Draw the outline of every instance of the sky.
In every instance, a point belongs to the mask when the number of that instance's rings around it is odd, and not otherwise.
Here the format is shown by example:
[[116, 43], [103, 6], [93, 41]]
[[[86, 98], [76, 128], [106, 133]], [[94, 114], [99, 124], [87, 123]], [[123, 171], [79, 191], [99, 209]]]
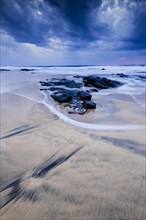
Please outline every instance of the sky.
[[0, 54], [1, 62], [1, 66], [24, 66], [57, 65], [115, 65], [146, 64], [146, 51], [146, 0], [0, 0], [0, 38], [1, 50]]

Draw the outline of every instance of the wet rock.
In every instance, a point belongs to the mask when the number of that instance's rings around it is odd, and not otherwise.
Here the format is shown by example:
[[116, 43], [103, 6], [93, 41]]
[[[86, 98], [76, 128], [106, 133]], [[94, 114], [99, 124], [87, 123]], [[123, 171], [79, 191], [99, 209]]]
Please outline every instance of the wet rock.
[[124, 78], [129, 76], [122, 73], [117, 73], [116, 75], [120, 77], [124, 77]]
[[86, 113], [87, 110], [85, 109], [80, 101], [77, 102], [73, 104], [73, 103], [68, 104], [70, 105], [65, 107], [68, 111], [69, 114], [78, 114], [82, 115]]
[[91, 91], [89, 92], [98, 92], [98, 90], [94, 88], [89, 90]]
[[72, 80], [70, 82], [69, 80], [65, 82], [65, 86], [71, 88], [81, 88], [82, 87], [82, 83], [76, 83], [76, 82]]
[[40, 88], [40, 91], [45, 91], [49, 89], [46, 88]]
[[8, 69], [0, 69], [0, 71], [11, 71]]
[[102, 70], [105, 70], [105, 68], [102, 68]]
[[35, 69], [22, 68], [22, 69], [19, 70], [21, 71], [34, 71]]
[[89, 92], [81, 91], [79, 91], [77, 95], [78, 95], [78, 96], [82, 101], [87, 100], [91, 100], [91, 96], [92, 97]]
[[137, 79], [146, 80], [146, 75], [136, 75], [136, 77]]
[[114, 88], [119, 86], [123, 84], [117, 81], [113, 80], [112, 80], [105, 78], [101, 78], [100, 83], [106, 87], [109, 88]]
[[57, 94], [57, 95], [54, 94], [50, 96], [56, 101], [60, 103], [65, 103], [71, 101], [72, 97], [69, 95], [62, 94], [60, 95]]
[[73, 80], [69, 80], [62, 78], [64, 79], [56, 80], [54, 79], [50, 81], [44, 82], [39, 82], [44, 85], [45, 82], [46, 86], [62, 86], [70, 88], [81, 88], [82, 87], [82, 83], [78, 83]]
[[96, 75], [89, 75], [91, 76], [83, 77], [83, 79], [84, 85], [90, 87], [94, 87], [98, 89], [105, 89], [119, 87], [117, 86], [124, 85], [120, 82], [108, 79], [104, 77], [103, 78]]
[[95, 103], [92, 101], [84, 101], [83, 106], [85, 109], [96, 109], [96, 103]]
[[72, 77], [76, 78], [83, 78], [83, 76], [78, 75], [76, 75]]
[[60, 89], [59, 87], [50, 87], [49, 90], [52, 91], [56, 91]]
[[44, 81], [40, 81], [39, 84], [40, 82], [41, 86], [45, 86], [50, 87], [48, 86], [53, 86], [53, 84], [47, 81], [48, 82]]

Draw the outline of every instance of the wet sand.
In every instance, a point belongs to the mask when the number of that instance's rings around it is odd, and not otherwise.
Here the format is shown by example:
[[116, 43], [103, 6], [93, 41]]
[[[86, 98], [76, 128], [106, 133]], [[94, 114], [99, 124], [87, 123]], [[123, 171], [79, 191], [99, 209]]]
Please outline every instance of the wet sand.
[[[102, 131], [82, 128], [68, 123], [62, 120], [54, 114], [44, 105], [16, 94], [6, 92], [1, 95], [1, 204], [1, 219], [22, 219], [27, 220], [38, 219], [92, 219], [105, 220], [109, 219], [138, 220], [145, 220], [145, 210], [145, 129]], [[143, 110], [132, 103], [128, 104], [132, 108], [128, 109], [126, 100], [120, 100], [115, 98], [116, 107], [124, 106], [124, 110], [116, 112], [125, 120], [134, 120], [134, 124], [144, 124]], [[135, 112], [129, 116], [129, 111]], [[114, 114], [113, 117], [119, 117], [119, 115]], [[88, 116], [84, 120], [89, 121]]]

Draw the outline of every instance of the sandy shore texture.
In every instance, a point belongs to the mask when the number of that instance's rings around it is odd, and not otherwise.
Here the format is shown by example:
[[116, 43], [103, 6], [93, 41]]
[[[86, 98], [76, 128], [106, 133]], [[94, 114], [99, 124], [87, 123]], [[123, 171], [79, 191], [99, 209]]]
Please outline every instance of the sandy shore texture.
[[[58, 116], [54, 114], [44, 105], [16, 94], [8, 92], [1, 93], [1, 190], [0, 195], [1, 219], [22, 220], [74, 219], [121, 220], [144, 220], [146, 216], [145, 213], [145, 182], [146, 178], [145, 171], [145, 129], [139, 130], [107, 131], [99, 131], [90, 129], [81, 128], [63, 121]], [[116, 101], [118, 107], [125, 105], [124, 111], [120, 113], [127, 117], [126, 115], [129, 109], [126, 109], [126, 101]], [[131, 109], [135, 106], [130, 103]], [[141, 122], [140, 116], [136, 119]], [[134, 117], [132, 114], [128, 117]]]

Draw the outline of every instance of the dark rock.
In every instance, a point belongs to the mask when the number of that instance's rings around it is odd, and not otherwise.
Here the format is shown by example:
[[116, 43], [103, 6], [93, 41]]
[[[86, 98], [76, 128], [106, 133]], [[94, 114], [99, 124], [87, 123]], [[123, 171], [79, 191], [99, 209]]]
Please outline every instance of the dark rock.
[[71, 101], [72, 97], [69, 95], [63, 95], [65, 94], [57, 95], [54, 94], [50, 96], [56, 101], [60, 103], [65, 103]]
[[[53, 80], [49, 81], [43, 83], [48, 83], [46, 85], [48, 84], [50, 87], [50, 85], [55, 86], [64, 86], [70, 88], [81, 88], [82, 87], [82, 83], [77, 83], [73, 80], [69, 80], [62, 78], [64, 79], [53, 81], [55, 80], [51, 81]], [[42, 83], [44, 82], [40, 82]]]
[[103, 77], [103, 78], [100, 79], [100, 83], [106, 87], [108, 88], [112, 87], [111, 88], [119, 87], [117, 86], [121, 85], [121, 83], [117, 81], [111, 80]]
[[20, 69], [20, 71], [34, 71], [36, 69], [32, 69], [22, 68], [24, 69]]
[[95, 109], [96, 107], [96, 103], [95, 103], [92, 101], [84, 101], [83, 106], [85, 109]]
[[136, 73], [144, 73], [145, 75], [146, 71], [139, 71]]
[[102, 68], [102, 70], [105, 70], [105, 68]]
[[81, 88], [82, 87], [82, 83], [76, 83], [76, 82], [72, 80], [70, 82], [69, 80], [65, 82], [65, 86], [71, 88]]
[[41, 86], [45, 86], [50, 87], [48, 86], [53, 86], [53, 84], [47, 81], [48, 82], [44, 81], [40, 81], [39, 84], [40, 82]]
[[89, 76], [83, 77], [83, 81], [85, 86], [94, 87], [98, 89], [105, 89], [117, 87], [121, 85], [123, 85], [123, 83], [116, 81], [108, 79], [104, 77], [103, 78], [96, 75], [93, 75]]
[[61, 89], [58, 87], [50, 87], [49, 90], [51, 91], [55, 91]]
[[[56, 90], [53, 90], [56, 92], [53, 94], [60, 94], [67, 95], [68, 97], [68, 95], [73, 97], [77, 97], [78, 90], [74, 89], [75, 90], [70, 90], [63, 88], [56, 87]], [[55, 88], [54, 86], [53, 88]]]
[[68, 113], [71, 114], [78, 114], [82, 115], [85, 114], [86, 110], [83, 106], [83, 104], [78, 100], [74, 100], [76, 99], [72, 100], [68, 106], [66, 106], [64, 107], [68, 109]]
[[122, 73], [117, 73], [116, 75], [120, 77], [127, 77], [129, 76]]
[[143, 80], [146, 80], [146, 75], [136, 75], [136, 78]]
[[72, 77], [76, 78], [83, 78], [83, 76], [78, 75], [76, 75]]
[[40, 91], [45, 91], [49, 89], [46, 88], [41, 88]]
[[8, 69], [0, 69], [0, 71], [11, 71]]
[[94, 88], [89, 90], [91, 91], [89, 92], [98, 92], [98, 90]]
[[79, 91], [77, 95], [78, 95], [78, 96], [82, 101], [87, 100], [91, 100], [91, 96], [92, 97], [89, 92], [81, 91]]

